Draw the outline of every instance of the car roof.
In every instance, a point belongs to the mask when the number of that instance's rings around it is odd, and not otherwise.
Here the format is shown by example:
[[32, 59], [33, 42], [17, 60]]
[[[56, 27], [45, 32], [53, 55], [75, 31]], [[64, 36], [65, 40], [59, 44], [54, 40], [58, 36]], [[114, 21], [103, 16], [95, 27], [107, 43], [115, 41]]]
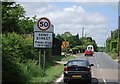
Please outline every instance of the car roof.
[[67, 62], [74, 61], [87, 61], [85, 62], [89, 61], [86, 59], [82, 59], [76, 58], [78, 59], [72, 59]]

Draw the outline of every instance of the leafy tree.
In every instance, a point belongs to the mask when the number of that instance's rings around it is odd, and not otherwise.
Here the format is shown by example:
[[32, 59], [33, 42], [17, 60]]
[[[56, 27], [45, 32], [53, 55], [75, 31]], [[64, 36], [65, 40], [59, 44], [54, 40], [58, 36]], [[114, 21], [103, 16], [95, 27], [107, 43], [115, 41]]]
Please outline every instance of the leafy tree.
[[110, 46], [111, 38], [107, 38], [106, 43], [106, 51], [110, 52]]
[[25, 12], [23, 7], [18, 4], [17, 4], [14, 2], [2, 2], [2, 28], [3, 32], [15, 32], [13, 31], [18, 32], [20, 31], [20, 28], [18, 23], [20, 18], [24, 18]]
[[36, 19], [33, 19], [37, 17], [35, 16], [31, 18], [27, 17], [23, 18], [24, 19], [19, 20], [19, 26], [21, 30], [20, 34], [21, 33], [24, 34], [28, 34], [32, 33], [34, 28], [33, 27], [35, 23]]
[[63, 41], [68, 41], [68, 38], [72, 36], [73, 35], [69, 32], [66, 32], [60, 36], [65, 40]]
[[111, 38], [115, 40], [116, 39], [118, 38], [118, 29], [117, 29], [111, 32]]
[[23, 7], [19, 4], [17, 4], [14, 2], [2, 2], [2, 29], [3, 33], [11, 32], [15, 32], [20, 34], [31, 33], [33, 32], [33, 27], [35, 23], [36, 19], [36, 16], [32, 17], [33, 18], [27, 17], [25, 17], [25, 11]]
[[[72, 35], [70, 32], [65, 32], [64, 34], [60, 35], [59, 33], [56, 37], [63, 40], [62, 41], [68, 41], [69, 42], [69, 48], [73, 48], [74, 49], [78, 48], [82, 53], [86, 48], [88, 45], [93, 45], [94, 46], [94, 50], [97, 51], [97, 45], [96, 43], [95, 40], [92, 39], [91, 37], [82, 37], [82, 38], [79, 38], [79, 34], [76, 35]], [[62, 38], [63, 38], [63, 39]]]
[[[106, 51], [108, 52], [112, 52], [116, 53], [117, 51], [117, 46], [116, 42], [117, 44], [118, 34], [118, 29], [117, 29], [113, 31], [111, 31], [111, 36], [107, 38], [106, 43]], [[113, 44], [115, 43], [115, 45]], [[114, 48], [113, 46], [114, 45]]]
[[61, 36], [60, 34], [57, 34], [56, 38], [61, 40], [62, 42], [64, 40]]
[[82, 43], [82, 45], [84, 45], [86, 49], [88, 45], [93, 45], [95, 51], [97, 51], [97, 45], [95, 41], [96, 40], [94, 40], [90, 37], [84, 37], [80, 38], [80, 39]]

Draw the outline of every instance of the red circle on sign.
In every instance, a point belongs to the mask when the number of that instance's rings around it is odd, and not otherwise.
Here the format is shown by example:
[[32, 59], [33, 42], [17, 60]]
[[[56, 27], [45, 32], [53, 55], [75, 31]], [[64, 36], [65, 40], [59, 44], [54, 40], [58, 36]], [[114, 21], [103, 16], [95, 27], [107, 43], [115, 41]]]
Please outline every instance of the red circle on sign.
[[[50, 27], [50, 20], [48, 18], [42, 17], [44, 18], [40, 18], [37, 23], [37, 25], [39, 29], [45, 31], [43, 30], [48, 30]], [[39, 23], [40, 23], [41, 20], [47, 20], [48, 24], [48, 27], [44, 28], [46, 29], [41, 28]]]

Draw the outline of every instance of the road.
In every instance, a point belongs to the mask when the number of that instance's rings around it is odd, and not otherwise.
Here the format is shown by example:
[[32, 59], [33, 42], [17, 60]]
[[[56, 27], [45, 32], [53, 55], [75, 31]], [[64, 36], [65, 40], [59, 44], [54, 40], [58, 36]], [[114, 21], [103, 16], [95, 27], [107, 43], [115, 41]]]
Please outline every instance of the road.
[[[120, 84], [120, 78], [119, 80], [120, 76], [119, 78], [120, 74], [120, 65], [109, 57], [106, 53], [102, 52], [95, 52], [93, 57], [86, 57], [83, 55], [79, 56], [78, 59], [88, 59], [90, 62], [91, 63], [95, 65], [92, 67], [92, 84]], [[63, 81], [63, 76], [62, 74], [61, 78], [60, 78], [56, 81], [60, 81], [61, 82], [55, 84], [64, 84]], [[118, 68], [119, 66], [119, 70]]]

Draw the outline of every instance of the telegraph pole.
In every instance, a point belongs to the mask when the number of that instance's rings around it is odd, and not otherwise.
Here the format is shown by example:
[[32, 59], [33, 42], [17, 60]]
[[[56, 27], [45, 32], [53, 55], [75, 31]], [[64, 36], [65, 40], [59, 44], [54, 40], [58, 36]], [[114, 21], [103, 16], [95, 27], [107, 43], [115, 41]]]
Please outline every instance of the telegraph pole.
[[82, 37], [84, 37], [84, 26], [82, 29]]
[[119, 58], [120, 55], [120, 17], [119, 15], [118, 24], [118, 51], [117, 54]]
[[[82, 29], [82, 40], [84, 36], [84, 26]], [[83, 42], [82, 45], [82, 52], [84, 52], [83, 49]]]
[[120, 0], [118, 3], [118, 51], [117, 54], [119, 59], [120, 57], [119, 58], [120, 55], [120, 18], [119, 14], [120, 8]]

